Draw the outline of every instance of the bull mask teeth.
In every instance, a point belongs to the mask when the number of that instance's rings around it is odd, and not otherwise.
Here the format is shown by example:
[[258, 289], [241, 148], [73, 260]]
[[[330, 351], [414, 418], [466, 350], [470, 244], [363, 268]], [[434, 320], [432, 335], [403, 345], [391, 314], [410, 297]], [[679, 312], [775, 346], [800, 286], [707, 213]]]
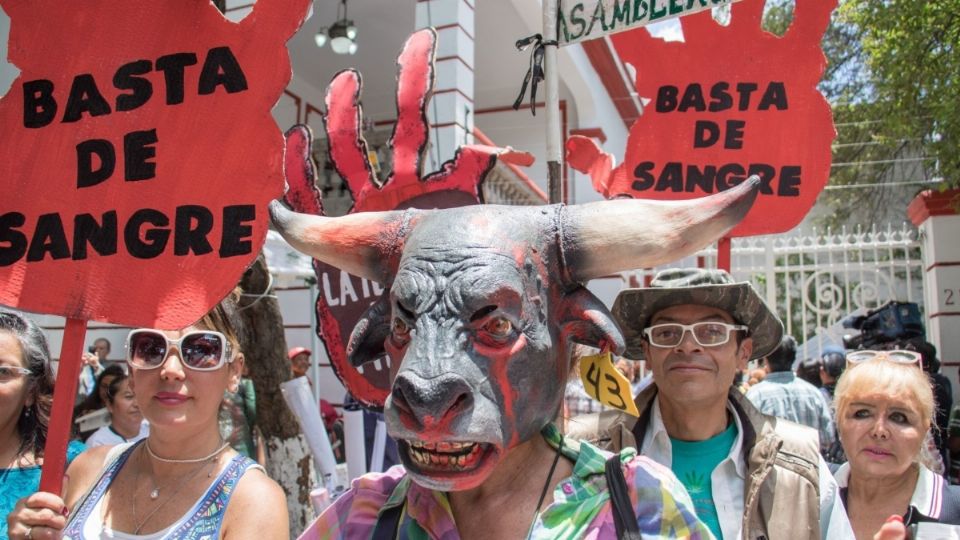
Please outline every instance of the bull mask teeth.
[[434, 470], [463, 470], [476, 466], [484, 447], [483, 443], [451, 442], [429, 443], [411, 440], [407, 441], [409, 449], [408, 454], [414, 464]]
[[420, 441], [408, 441], [411, 448], [422, 449], [430, 452], [451, 453], [458, 453], [468, 448], [472, 450], [478, 447], [480, 443], [460, 442], [450, 442], [428, 443]]

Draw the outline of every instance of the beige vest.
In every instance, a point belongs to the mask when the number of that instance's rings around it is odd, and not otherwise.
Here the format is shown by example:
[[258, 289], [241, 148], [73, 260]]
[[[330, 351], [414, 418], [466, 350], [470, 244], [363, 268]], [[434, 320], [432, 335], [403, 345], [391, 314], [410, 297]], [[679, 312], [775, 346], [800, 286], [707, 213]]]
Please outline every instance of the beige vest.
[[[740, 419], [744, 429], [743, 449], [748, 472], [744, 485], [744, 513], [742, 527], [742, 540], [807, 540], [820, 538], [819, 451], [816, 430], [761, 413], [735, 389], [730, 394], [730, 400]], [[653, 383], [635, 398], [640, 415], [639, 419], [619, 411], [611, 410], [570, 419], [566, 436], [587, 440], [605, 449], [615, 452], [626, 446], [640, 447], [633, 433], [644, 434], [650, 418], [650, 408], [658, 390]]]

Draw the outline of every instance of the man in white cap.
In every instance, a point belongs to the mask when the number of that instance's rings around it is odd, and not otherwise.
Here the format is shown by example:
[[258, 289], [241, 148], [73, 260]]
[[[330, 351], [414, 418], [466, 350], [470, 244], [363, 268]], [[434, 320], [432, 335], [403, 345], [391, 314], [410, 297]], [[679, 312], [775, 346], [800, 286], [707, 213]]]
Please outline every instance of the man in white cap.
[[631, 445], [651, 459], [671, 468], [688, 489], [699, 516], [720, 539], [768, 539], [853, 538], [835, 483], [819, 452], [817, 433], [810, 428], [762, 414], [733, 386], [735, 376], [751, 359], [762, 358], [778, 346], [783, 332], [782, 324], [748, 283], [734, 283], [730, 275], [720, 270], [677, 269], [660, 272], [648, 288], [623, 290], [617, 297], [612, 311], [627, 340], [626, 358], [645, 359], [653, 374], [653, 382], [635, 398], [639, 419], [616, 410], [574, 419], [569, 427], [572, 436], [581, 436], [614, 450]]

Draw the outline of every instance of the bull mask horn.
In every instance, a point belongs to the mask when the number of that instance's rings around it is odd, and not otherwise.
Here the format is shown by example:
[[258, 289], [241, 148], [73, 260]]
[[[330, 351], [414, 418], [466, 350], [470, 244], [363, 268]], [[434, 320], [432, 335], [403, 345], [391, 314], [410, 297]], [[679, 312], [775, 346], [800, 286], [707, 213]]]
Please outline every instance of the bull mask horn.
[[353, 275], [385, 284], [389, 283], [398, 265], [405, 238], [411, 228], [417, 212], [412, 210], [402, 211], [362, 212], [339, 217], [328, 217], [304, 214], [291, 211], [278, 201], [272, 201], [269, 208], [273, 223], [284, 239], [299, 251], [316, 259], [337, 267]]
[[742, 220], [757, 197], [760, 181], [758, 177], [752, 176], [739, 185], [721, 193], [701, 198], [682, 201], [656, 201], [633, 199], [619, 199], [566, 207], [563, 225], [563, 255], [568, 276], [573, 282], [581, 282], [623, 271], [657, 266], [692, 254], [720, 238]]

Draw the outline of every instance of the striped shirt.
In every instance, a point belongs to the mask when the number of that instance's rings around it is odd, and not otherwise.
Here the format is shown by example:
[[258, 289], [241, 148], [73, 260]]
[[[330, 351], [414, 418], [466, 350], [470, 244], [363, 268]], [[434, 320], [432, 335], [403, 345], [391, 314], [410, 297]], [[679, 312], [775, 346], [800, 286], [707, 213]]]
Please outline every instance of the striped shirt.
[[[945, 478], [922, 465], [918, 465], [918, 475], [916, 485], [910, 501], [910, 506], [925, 517], [935, 521], [940, 519], [944, 509], [944, 490]], [[834, 473], [845, 507], [847, 503], [847, 492], [851, 471], [849, 463], [845, 463]], [[908, 510], [904, 515], [914, 514]]]
[[[383, 509], [404, 505], [398, 538], [453, 540], [459, 537], [446, 493], [427, 489], [411, 481], [399, 465], [382, 474], [369, 474], [355, 480], [352, 489], [336, 500], [301, 536], [301, 540], [370, 539]], [[605, 461], [611, 455], [587, 443], [564, 438], [561, 452], [575, 463], [573, 474], [558, 484], [553, 493], [554, 501], [534, 518], [527, 539], [603, 539], [617, 537], [604, 474]], [[626, 448], [619, 454], [640, 530], [644, 539], [688, 538], [693, 539], [713, 539], [707, 527], [696, 518], [690, 498], [676, 477], [666, 468], [637, 455], [635, 448]], [[556, 449], [563, 437], [552, 423], [543, 429], [543, 437]]]
[[769, 373], [763, 381], [751, 387], [745, 395], [762, 413], [786, 419], [819, 430], [821, 448], [828, 448], [834, 441], [834, 427], [830, 405], [819, 390], [811, 384], [797, 377], [791, 371]]

